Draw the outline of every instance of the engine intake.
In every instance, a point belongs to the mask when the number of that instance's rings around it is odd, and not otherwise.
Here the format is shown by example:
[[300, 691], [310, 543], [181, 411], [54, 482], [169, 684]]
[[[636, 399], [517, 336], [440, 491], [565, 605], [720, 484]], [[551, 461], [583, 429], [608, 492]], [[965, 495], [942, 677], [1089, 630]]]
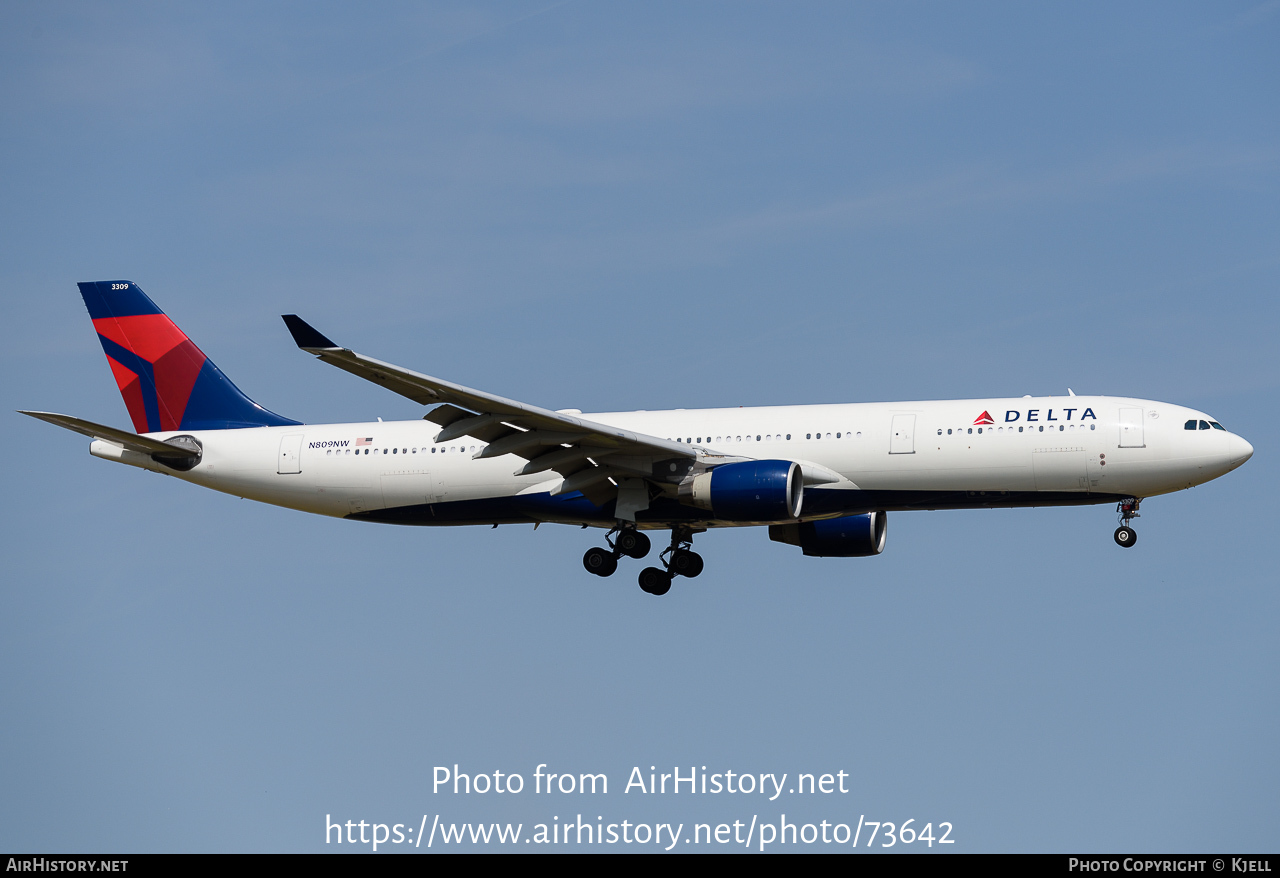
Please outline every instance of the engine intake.
[[727, 521], [762, 522], [792, 519], [799, 517], [803, 499], [803, 477], [799, 463], [777, 459], [726, 464], [694, 478], [689, 488], [688, 501], [698, 507], [711, 510], [716, 517]]
[[881, 554], [885, 546], [887, 533], [887, 514], [882, 511], [838, 518], [769, 526], [769, 535], [771, 540], [801, 547], [805, 556], [820, 557], [861, 557]]

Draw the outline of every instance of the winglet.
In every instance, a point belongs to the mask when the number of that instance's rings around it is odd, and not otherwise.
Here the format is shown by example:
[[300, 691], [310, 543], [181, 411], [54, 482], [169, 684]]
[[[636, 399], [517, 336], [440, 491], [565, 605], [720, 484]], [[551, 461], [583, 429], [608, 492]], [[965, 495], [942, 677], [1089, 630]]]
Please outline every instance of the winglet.
[[313, 327], [296, 315], [281, 315], [299, 349], [308, 350], [340, 350], [341, 348]]

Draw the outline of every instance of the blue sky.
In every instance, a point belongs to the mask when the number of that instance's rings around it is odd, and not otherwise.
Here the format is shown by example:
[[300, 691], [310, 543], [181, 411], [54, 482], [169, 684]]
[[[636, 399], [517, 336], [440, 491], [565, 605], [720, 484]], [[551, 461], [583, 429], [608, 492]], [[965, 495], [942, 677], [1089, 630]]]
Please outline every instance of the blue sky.
[[1279, 784], [1274, 562], [1280, 251], [1280, 2], [1231, 4], [492, 4], [274, 5], [8, 4], [0, 12], [0, 275], [5, 285], [4, 407], [56, 410], [123, 427], [129, 423], [75, 289], [76, 280], [136, 280], [248, 394], [272, 410], [309, 422], [421, 417], [421, 408], [299, 354], [277, 315], [297, 312], [342, 343], [383, 359], [546, 407], [598, 410], [1092, 393], [1159, 399], [1205, 409], [1255, 445], [1255, 459], [1223, 480], [1145, 503], [1133, 552], [1115, 547], [1109, 508], [892, 514], [887, 553], [874, 559], [810, 559], [752, 529], [699, 537], [708, 572], [658, 601], [639, 592], [629, 566], [606, 582], [583, 573], [579, 558], [599, 535], [565, 528], [401, 529], [321, 519], [241, 501], [90, 458], [80, 437], [9, 415], [0, 607], [0, 848], [53, 851], [322, 851], [324, 817], [414, 824], [423, 815], [533, 823], [577, 813], [684, 822], [775, 816], [780, 803], [623, 795], [568, 801], [433, 796], [432, 769], [605, 771], [619, 788], [634, 765], [851, 773], [852, 793], [785, 804], [788, 818], [953, 822], [958, 851], [1272, 850]]

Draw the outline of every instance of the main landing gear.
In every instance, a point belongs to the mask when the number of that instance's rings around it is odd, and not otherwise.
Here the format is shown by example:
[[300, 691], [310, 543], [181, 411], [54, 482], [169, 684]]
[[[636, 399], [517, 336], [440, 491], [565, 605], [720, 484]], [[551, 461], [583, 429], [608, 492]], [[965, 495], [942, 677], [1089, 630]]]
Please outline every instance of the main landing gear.
[[652, 567], [644, 568], [639, 577], [639, 583], [642, 590], [649, 594], [662, 595], [668, 593], [674, 576], [696, 577], [702, 572], [704, 565], [702, 557], [692, 550], [693, 529], [682, 526], [672, 528], [671, 545], [659, 555], [663, 568]]
[[648, 536], [632, 527], [619, 526], [610, 531], [605, 538], [609, 546], [608, 550], [597, 547], [588, 550], [584, 555], [583, 564], [588, 572], [604, 577], [610, 576], [616, 571], [619, 557], [623, 555], [638, 559], [644, 558], [650, 552], [651, 544]]
[[[647, 567], [639, 574], [639, 583], [642, 590], [652, 595], [662, 595], [669, 592], [674, 576], [696, 577], [702, 572], [704, 565], [702, 557], [692, 550], [693, 529], [681, 525], [672, 529], [671, 545], [660, 553], [661, 567]], [[587, 550], [582, 562], [587, 571], [603, 577], [611, 575], [616, 571], [619, 556], [624, 555], [639, 559], [647, 555], [651, 547], [648, 537], [631, 526], [620, 526], [606, 534], [607, 549], [597, 547]]]
[[1140, 516], [1138, 511], [1141, 499], [1135, 498], [1129, 498], [1119, 503], [1117, 509], [1121, 525], [1114, 533], [1114, 541], [1122, 547], [1129, 548], [1136, 544], [1137, 536], [1136, 531], [1128, 525], [1131, 520]]

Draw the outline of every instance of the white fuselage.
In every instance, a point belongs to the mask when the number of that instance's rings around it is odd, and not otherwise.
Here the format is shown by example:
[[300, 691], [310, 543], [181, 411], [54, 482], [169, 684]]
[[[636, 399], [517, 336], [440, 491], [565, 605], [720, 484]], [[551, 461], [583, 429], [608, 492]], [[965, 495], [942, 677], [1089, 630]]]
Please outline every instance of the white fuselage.
[[[971, 498], [923, 503], [924, 508], [979, 506], [1002, 496], [1020, 498], [1010, 505], [1073, 503], [1106, 502], [1118, 496], [1141, 498], [1195, 486], [1227, 473], [1248, 459], [1253, 449], [1244, 439], [1221, 428], [1198, 429], [1200, 422], [1215, 423], [1207, 414], [1176, 405], [1128, 398], [1074, 396], [603, 413], [583, 415], [593, 421], [741, 458], [793, 460], [829, 475], [821, 491], [850, 491], [850, 510], [862, 507], [853, 499], [872, 491], [880, 508], [920, 508], [906, 499], [952, 494]], [[438, 424], [416, 421], [307, 425], [190, 432], [203, 446], [199, 464], [181, 473], [138, 453], [95, 439], [92, 454], [167, 474], [216, 490], [292, 509], [339, 517], [402, 507], [431, 506], [441, 518], [407, 523], [475, 523], [474, 514], [455, 522], [445, 512], [455, 504], [487, 500], [495, 510], [503, 500], [552, 493], [563, 479], [554, 472], [513, 476], [527, 461], [514, 455], [474, 460], [484, 443], [465, 437], [437, 444]], [[608, 524], [604, 521], [551, 512], [544, 520]], [[841, 514], [829, 501], [811, 514], [819, 517]], [[163, 440], [178, 432], [147, 434]]]

